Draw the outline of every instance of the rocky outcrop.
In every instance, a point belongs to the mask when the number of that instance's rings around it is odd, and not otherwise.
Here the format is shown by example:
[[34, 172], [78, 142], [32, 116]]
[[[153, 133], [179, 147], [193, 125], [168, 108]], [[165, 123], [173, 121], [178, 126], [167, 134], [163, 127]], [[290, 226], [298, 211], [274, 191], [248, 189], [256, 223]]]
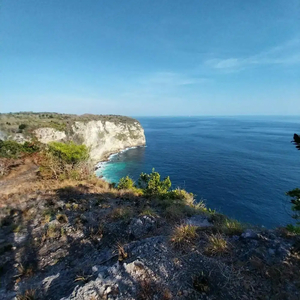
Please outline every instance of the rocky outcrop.
[[0, 130], [0, 140], [6, 140], [6, 134]]
[[43, 143], [48, 143], [54, 141], [61, 141], [66, 139], [67, 137], [66, 133], [62, 131], [55, 130], [54, 128], [39, 128], [34, 131], [34, 133], [38, 140]]
[[144, 146], [146, 142], [143, 128], [138, 121], [128, 122], [119, 122], [96, 120], [98, 121], [80, 122], [74, 122], [69, 132], [61, 131], [51, 128], [39, 128], [34, 131], [34, 133], [38, 140], [43, 143], [48, 143], [54, 141], [73, 141], [77, 143], [84, 144], [90, 148], [90, 155], [92, 160], [96, 162], [105, 159], [109, 155], [120, 151], [130, 147]]

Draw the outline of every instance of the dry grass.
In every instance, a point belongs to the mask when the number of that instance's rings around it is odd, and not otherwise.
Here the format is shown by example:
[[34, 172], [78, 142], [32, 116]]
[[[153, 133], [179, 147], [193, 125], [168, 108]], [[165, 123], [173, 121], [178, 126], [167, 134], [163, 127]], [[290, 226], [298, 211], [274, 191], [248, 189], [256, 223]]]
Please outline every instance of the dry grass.
[[22, 264], [19, 264], [17, 267], [18, 274], [15, 277], [19, 278], [24, 277], [28, 277], [32, 276], [34, 272], [33, 273], [33, 268], [30, 266], [26, 266]]
[[208, 240], [209, 242], [205, 250], [206, 253], [210, 255], [218, 255], [223, 254], [228, 252], [229, 248], [228, 242], [225, 240], [221, 234], [217, 234], [209, 236]]
[[227, 219], [224, 223], [223, 228], [224, 233], [231, 235], [238, 235], [242, 234], [245, 228], [241, 223], [236, 220]]
[[176, 226], [174, 230], [170, 240], [171, 242], [174, 246], [179, 248], [191, 243], [195, 241], [198, 236], [197, 232], [196, 231], [197, 227], [192, 225], [178, 225], [180, 226]]
[[68, 223], [68, 217], [64, 214], [58, 214], [57, 216], [56, 214], [56, 219], [59, 223], [63, 224]]
[[117, 243], [117, 244], [118, 260], [121, 261], [123, 261], [128, 258], [128, 254], [125, 249], [123, 245], [121, 243]]
[[155, 217], [153, 218], [158, 217], [158, 215], [155, 210], [154, 210], [150, 207], [146, 207], [140, 214], [140, 216], [146, 216]]
[[90, 234], [90, 238], [93, 240], [101, 241], [100, 240], [102, 239], [104, 232], [104, 226], [105, 225], [101, 224], [96, 228], [90, 228], [89, 230]]
[[128, 221], [133, 215], [133, 213], [132, 208], [127, 207], [125, 206], [121, 206], [123, 207], [118, 207], [113, 209], [113, 210], [109, 215], [110, 218], [114, 220], [121, 220]]
[[137, 295], [136, 299], [139, 300], [151, 300], [155, 299], [168, 300], [174, 299], [170, 291], [166, 288], [158, 284], [152, 280], [148, 278], [138, 282]]
[[168, 219], [170, 221], [178, 221], [182, 220], [185, 216], [184, 208], [183, 205], [175, 204], [176, 205], [172, 205], [166, 208], [164, 212], [164, 217]]
[[20, 294], [16, 296], [16, 300], [35, 300], [37, 299], [36, 294], [36, 290], [32, 289], [28, 290], [26, 290], [24, 294]]

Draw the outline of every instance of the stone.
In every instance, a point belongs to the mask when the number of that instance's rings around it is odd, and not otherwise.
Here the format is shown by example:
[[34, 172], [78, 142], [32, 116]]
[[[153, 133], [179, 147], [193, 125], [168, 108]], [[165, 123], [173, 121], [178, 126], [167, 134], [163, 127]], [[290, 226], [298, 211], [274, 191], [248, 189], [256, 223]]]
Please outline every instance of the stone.
[[274, 254], [275, 256], [275, 249], [270, 248], [269, 250], [268, 248], [268, 253], [273, 256]]
[[144, 216], [139, 218], [134, 218], [129, 225], [128, 230], [130, 235], [132, 235], [135, 239], [139, 239], [154, 229], [156, 224], [155, 218], [148, 216]]
[[248, 229], [244, 231], [241, 235], [241, 237], [242, 237], [246, 239], [258, 239], [259, 236], [258, 235], [256, 232], [250, 229]]
[[191, 225], [199, 227], [209, 227], [213, 226], [212, 223], [210, 223], [206, 217], [201, 215], [196, 215], [186, 220], [186, 223], [189, 225]]

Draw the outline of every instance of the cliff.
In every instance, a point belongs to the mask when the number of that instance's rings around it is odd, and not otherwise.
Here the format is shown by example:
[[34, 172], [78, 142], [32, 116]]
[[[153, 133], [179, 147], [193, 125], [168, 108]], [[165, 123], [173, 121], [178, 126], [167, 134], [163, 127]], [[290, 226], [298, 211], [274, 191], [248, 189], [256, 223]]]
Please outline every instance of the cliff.
[[137, 120], [130, 118], [121, 116], [101, 115], [81, 115], [83, 116], [49, 113], [17, 113], [13, 114], [0, 114], [0, 139], [10, 139], [22, 142], [29, 140], [35, 137], [42, 143], [48, 143], [54, 141], [72, 141], [79, 144], [85, 144], [90, 150], [91, 159], [96, 162], [107, 158], [109, 154], [118, 152], [129, 147], [144, 146], [146, 142], [143, 128]]

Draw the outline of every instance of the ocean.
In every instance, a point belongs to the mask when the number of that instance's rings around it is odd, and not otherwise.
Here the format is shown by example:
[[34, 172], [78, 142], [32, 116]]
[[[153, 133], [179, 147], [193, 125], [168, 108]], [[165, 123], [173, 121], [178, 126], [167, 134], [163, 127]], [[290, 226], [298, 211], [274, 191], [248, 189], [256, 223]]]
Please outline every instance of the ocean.
[[203, 200], [207, 206], [240, 221], [270, 228], [287, 224], [293, 222], [289, 199], [284, 192], [300, 186], [300, 153], [291, 142], [294, 133], [300, 133], [300, 117], [267, 117], [142, 117], [138, 118], [145, 131], [147, 146], [131, 149], [112, 156], [109, 162], [103, 164], [96, 174], [111, 182], [116, 182], [122, 177], [128, 175], [137, 181], [140, 172], [150, 172], [153, 168], [160, 173], [162, 177], [170, 176], [173, 188], [179, 187], [195, 194], [197, 201]]

